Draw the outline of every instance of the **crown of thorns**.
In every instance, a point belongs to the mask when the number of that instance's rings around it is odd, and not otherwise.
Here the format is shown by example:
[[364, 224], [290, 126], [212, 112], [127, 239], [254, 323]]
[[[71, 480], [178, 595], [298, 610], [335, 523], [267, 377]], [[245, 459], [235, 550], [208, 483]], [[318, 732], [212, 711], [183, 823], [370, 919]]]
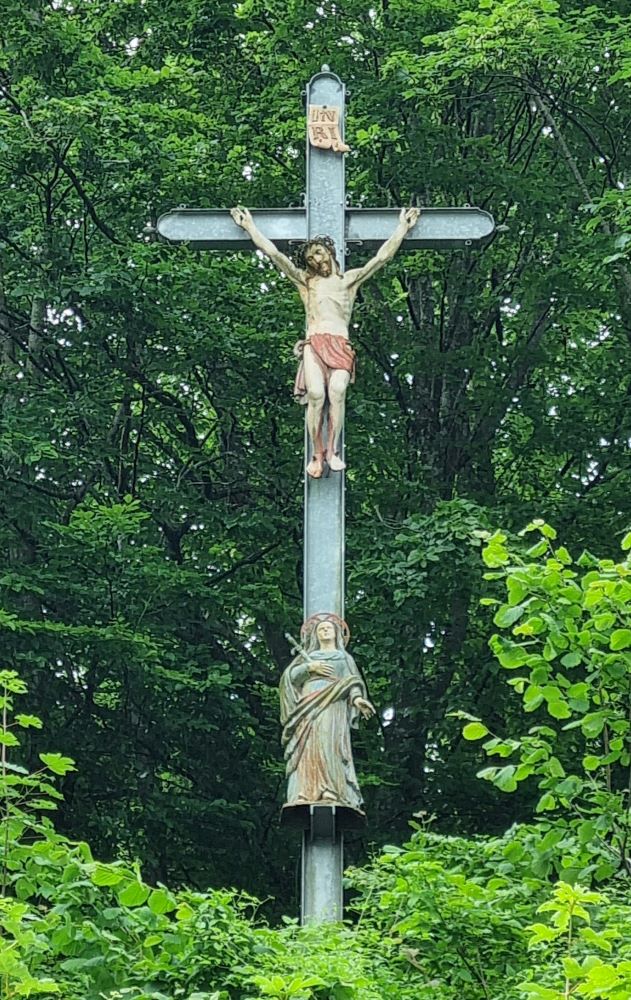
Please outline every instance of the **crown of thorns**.
[[293, 255], [293, 260], [298, 267], [307, 268], [306, 255], [309, 249], [316, 245], [322, 245], [331, 253], [335, 261], [337, 262], [335, 243], [332, 237], [325, 235], [317, 235], [298, 245]]
[[330, 621], [337, 625], [340, 628], [343, 642], [346, 648], [350, 639], [350, 630], [348, 625], [345, 620], [334, 614], [325, 612], [323, 613], [317, 613], [309, 617], [303, 624], [301, 628], [301, 642], [306, 643], [315, 629], [321, 622]]

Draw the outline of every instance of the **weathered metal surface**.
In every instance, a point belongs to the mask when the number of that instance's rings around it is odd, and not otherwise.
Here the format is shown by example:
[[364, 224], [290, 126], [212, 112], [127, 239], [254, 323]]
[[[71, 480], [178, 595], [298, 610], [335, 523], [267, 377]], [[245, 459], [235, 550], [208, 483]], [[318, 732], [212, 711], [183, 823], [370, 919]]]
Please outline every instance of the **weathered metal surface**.
[[[314, 808], [322, 808], [322, 805], [283, 805], [280, 821], [282, 827], [305, 830], [310, 828], [310, 810]], [[336, 804], [337, 816], [337, 825], [340, 830], [360, 830], [365, 828], [367, 820], [365, 814], [350, 808]]]
[[[344, 472], [336, 472], [320, 479], [305, 478], [304, 557], [304, 619], [318, 612], [330, 611], [344, 618], [344, 518]], [[307, 237], [325, 233], [333, 238], [341, 271], [344, 267], [345, 189], [343, 155], [312, 147], [307, 137], [306, 147], [307, 163]], [[307, 87], [307, 104], [334, 106], [339, 110], [339, 124], [342, 140], [344, 135], [345, 87], [335, 74], [324, 72], [313, 77]], [[305, 432], [305, 446], [308, 462], [312, 457], [308, 436]], [[328, 414], [324, 412], [324, 424], [326, 428]], [[343, 456], [343, 440], [340, 451]]]
[[[433, 248], [438, 250], [458, 248], [471, 245], [482, 246], [490, 240], [495, 230], [494, 218], [486, 211], [476, 208], [422, 208], [419, 220], [403, 240], [402, 250], [413, 250]], [[373, 250], [379, 247], [392, 233], [396, 226], [400, 210], [396, 208], [349, 208], [346, 212], [346, 238], [350, 252], [360, 243], [365, 248]]]
[[[326, 610], [344, 618], [345, 509], [344, 504], [345, 472], [336, 472], [318, 480], [305, 475], [304, 525], [304, 619]], [[336, 830], [336, 807], [310, 806], [311, 828], [303, 834], [301, 897], [301, 923], [339, 921], [343, 915], [343, 835]], [[307, 164], [307, 237], [325, 233], [334, 239], [340, 269], [344, 270], [345, 200], [345, 165], [343, 155], [312, 147], [307, 134], [306, 148]], [[313, 77], [307, 88], [307, 104], [334, 106], [339, 110], [339, 124], [342, 141], [344, 136], [345, 86], [336, 75], [324, 72]], [[305, 447], [307, 462], [311, 459], [309, 437], [305, 428]], [[340, 443], [340, 455], [344, 454], [343, 437]], [[328, 814], [328, 828], [323, 821]]]
[[[192, 250], [226, 250], [239, 251], [256, 249], [245, 231], [233, 221], [229, 211], [221, 209], [210, 209], [202, 210], [179, 208], [163, 214], [157, 221], [156, 230], [163, 239], [173, 243], [188, 243]], [[305, 208], [282, 208], [278, 209], [252, 209], [251, 213], [258, 228], [281, 249], [287, 252], [291, 244], [305, 240], [307, 233], [307, 219]]]
[[310, 826], [303, 832], [301, 894], [301, 924], [341, 921], [343, 916], [343, 834], [338, 830], [336, 805], [323, 806], [311, 805], [310, 810]]
[[[431, 249], [443, 250], [471, 246], [483, 246], [490, 240], [495, 230], [494, 218], [486, 211], [475, 208], [422, 208], [420, 220], [404, 239], [402, 248], [408, 250]], [[173, 243], [187, 243], [193, 250], [213, 250], [252, 251], [255, 246], [243, 229], [234, 222], [227, 210], [213, 209], [202, 210], [188, 209], [175, 209], [164, 214], [158, 219], [156, 230], [161, 238]], [[398, 221], [399, 208], [359, 208], [347, 207], [344, 213], [344, 231], [347, 254], [360, 250], [375, 250], [391, 235]], [[307, 212], [304, 208], [251, 209], [257, 228], [286, 253], [307, 237]], [[311, 225], [311, 235], [328, 232]]]
[[[307, 136], [306, 148], [307, 166], [307, 187], [308, 237], [326, 233], [334, 239], [339, 260], [342, 255], [344, 241], [345, 183], [345, 163], [343, 155], [335, 155], [330, 151], [311, 147]], [[326, 105], [338, 109], [340, 134], [344, 140], [345, 87], [339, 77], [328, 71], [314, 75], [307, 87], [307, 104]]]

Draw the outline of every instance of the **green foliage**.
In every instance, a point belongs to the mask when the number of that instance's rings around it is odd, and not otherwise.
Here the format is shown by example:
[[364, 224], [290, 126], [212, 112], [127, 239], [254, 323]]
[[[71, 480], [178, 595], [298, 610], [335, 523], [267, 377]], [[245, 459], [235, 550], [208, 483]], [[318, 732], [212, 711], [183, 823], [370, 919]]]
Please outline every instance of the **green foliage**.
[[[569, 996], [606, 998], [606, 1000], [624, 1000], [631, 989], [631, 961], [627, 955], [624, 937], [627, 927], [628, 915], [625, 908], [609, 905], [605, 895], [559, 881], [550, 899], [540, 905], [537, 912], [550, 914], [550, 924], [535, 923], [530, 926], [530, 948], [536, 948], [542, 957], [554, 960], [555, 954], [562, 971], [564, 981], [556, 988], [529, 981], [523, 982], [520, 987], [522, 995], [543, 1000], [561, 1000]], [[602, 929], [598, 933], [592, 926], [592, 913], [601, 923]], [[619, 949], [617, 960], [611, 960], [614, 946]], [[564, 944], [560, 953], [556, 943]], [[609, 961], [603, 960], [603, 955], [609, 956]]]
[[[60, 797], [46, 773], [30, 773], [13, 759], [21, 749], [2, 743], [0, 851], [3, 879], [0, 901], [0, 987], [4, 998], [50, 994], [68, 1000], [287, 1000], [469, 1000], [559, 1000], [570, 995], [618, 1000], [628, 996], [631, 968], [631, 906], [613, 881], [607, 894], [561, 881], [552, 888], [528, 847], [531, 829], [512, 830], [502, 839], [471, 840], [435, 835], [419, 828], [408, 845], [389, 848], [368, 867], [348, 872], [348, 883], [353, 892], [354, 923], [298, 928], [293, 920], [274, 930], [257, 917], [258, 902], [242, 893], [177, 891], [145, 883], [136, 864], [95, 862], [86, 844], [68, 842], [41, 813]], [[3, 734], [13, 731], [15, 698], [25, 693], [25, 684], [12, 671], [1, 674], [4, 693]], [[548, 836], [548, 849], [561, 860], [568, 845]], [[57, 767], [60, 755], [44, 753]]]
[[[99, 857], [140, 858], [150, 881], [202, 888], [229, 884], [275, 898], [276, 912], [295, 911], [296, 847], [276, 831], [283, 782], [275, 687], [301, 616], [301, 415], [289, 402], [302, 309], [282, 279], [252, 255], [197, 254], [157, 243], [149, 228], [172, 206], [299, 205], [304, 187], [302, 89], [325, 60], [349, 84], [347, 188], [355, 204], [479, 205], [492, 211], [501, 229], [484, 251], [407, 254], [364, 291], [353, 318], [361, 368], [348, 404], [347, 605], [357, 656], [389, 724], [362, 732], [356, 751], [375, 844], [404, 838], [408, 815], [424, 810], [444, 832], [501, 832], [514, 821], [555, 815], [557, 795], [517, 778], [508, 740], [521, 740], [522, 720], [487, 647], [476, 534], [498, 524], [513, 527], [541, 514], [559, 526], [569, 552], [607, 553], [611, 534], [631, 522], [627, 358], [631, 325], [629, 175], [629, 11], [621, 0], [593, 5], [530, 0], [308, 4], [276, 0], [89, 3], [3, 0], [0, 50], [0, 473], [2, 477], [0, 624], [4, 664], [26, 677], [55, 749], [79, 768], [60, 777], [59, 830], [91, 843]], [[475, 754], [452, 713], [461, 708], [502, 735], [498, 782], [519, 794], [499, 796], [489, 782], [475, 782]], [[534, 708], [555, 726], [574, 720], [567, 688]], [[24, 739], [25, 761], [34, 772], [46, 747], [32, 726]], [[607, 754], [586, 745], [587, 772], [599, 780]], [[619, 623], [607, 654], [624, 654], [628, 624]], [[503, 557], [500, 538], [486, 559]], [[348, 843], [358, 860], [365, 843]]]
[[[190, 892], [172, 893], [162, 886], [152, 888], [144, 883], [136, 866], [95, 862], [86, 844], [74, 844], [56, 833], [50, 821], [41, 817], [41, 810], [53, 808], [62, 797], [45, 774], [64, 775], [73, 763], [59, 754], [41, 754], [47, 769], [31, 774], [8, 757], [6, 740], [2, 742], [0, 856], [2, 868], [0, 979], [4, 998], [50, 993], [69, 998], [139, 997], [180, 996], [221, 1000], [229, 995], [222, 989], [199, 994], [199, 990], [238, 981], [237, 973], [225, 971], [246, 961], [256, 941], [246, 917], [255, 905], [253, 900], [228, 891], [204, 894]], [[0, 676], [3, 687], [3, 735], [13, 732], [13, 698], [26, 692], [23, 680], [6, 670]]]
[[[230, 1000], [268, 995], [363, 1000], [380, 997], [482, 1000], [628, 996], [628, 656], [628, 561], [604, 558], [631, 522], [628, 383], [631, 223], [628, 188], [629, 12], [622, 2], [568, 6], [553, 0], [364, 4], [154, 2], [102, 4], [4, 0], [0, 33], [0, 374], [2, 503], [0, 613], [3, 652], [1, 977], [6, 997], [51, 993], [75, 1000]], [[246, 892], [195, 888], [232, 884], [277, 896], [276, 911], [296, 911], [292, 850], [275, 830], [282, 783], [275, 686], [301, 609], [301, 417], [288, 405], [301, 309], [267, 265], [245, 256], [224, 259], [161, 246], [144, 227], [172, 205], [295, 205], [304, 189], [302, 87], [325, 59], [350, 85], [348, 191], [357, 204], [480, 204], [493, 210], [502, 230], [483, 252], [401, 257], [364, 295], [355, 312], [361, 376], [348, 401], [348, 614], [374, 697], [388, 712], [382, 732], [368, 728], [356, 745], [376, 843], [402, 839], [410, 813], [435, 816], [436, 830], [503, 832], [515, 819], [534, 820], [499, 839], [446, 838], [424, 832], [351, 875], [358, 915], [355, 927], [273, 931], [250, 918], [257, 905]], [[497, 633], [489, 655], [479, 556], [483, 531], [497, 524], [483, 551]], [[30, 683], [35, 714], [13, 714], [24, 678]], [[491, 758], [480, 783], [473, 779], [478, 738]], [[508, 529], [540, 515], [520, 548]], [[39, 718], [45, 718], [54, 752], [43, 742]]]
[[[503, 738], [492, 733], [481, 723], [469, 723], [462, 732], [466, 739], [487, 739], [482, 746], [489, 757], [501, 760], [479, 773], [503, 791], [514, 792], [520, 782], [535, 778], [541, 794], [535, 811], [556, 817], [550, 832], [574, 847], [561, 861], [559, 872], [566, 881], [610, 878], [616, 870], [629, 871], [629, 793], [631, 774], [631, 707], [629, 683], [631, 654], [626, 651], [631, 619], [631, 565], [628, 558], [618, 563], [611, 559], [598, 559], [585, 550], [575, 562], [566, 547], [556, 544], [556, 531], [541, 519], [531, 522], [514, 543], [498, 532], [489, 538], [483, 554], [486, 565], [494, 568], [485, 578], [504, 583], [506, 600], [483, 599], [496, 607], [493, 622], [507, 634], [495, 633], [489, 643], [503, 669], [516, 672], [508, 683], [522, 697], [523, 710], [535, 721], [520, 738]], [[533, 532], [542, 539], [532, 544]]]

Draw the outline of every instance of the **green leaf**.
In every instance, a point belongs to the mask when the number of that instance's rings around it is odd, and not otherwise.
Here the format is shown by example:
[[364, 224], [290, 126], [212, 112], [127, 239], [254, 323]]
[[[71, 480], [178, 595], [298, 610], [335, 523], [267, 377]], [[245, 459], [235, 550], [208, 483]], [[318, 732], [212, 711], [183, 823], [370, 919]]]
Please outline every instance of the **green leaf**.
[[489, 540], [487, 544], [482, 551], [482, 558], [485, 564], [490, 568], [496, 568], [506, 564], [509, 559], [508, 552], [504, 544], [506, 540], [506, 535], [496, 532]]
[[479, 722], [471, 722], [464, 727], [462, 731], [463, 737], [467, 740], [472, 741], [480, 739], [488, 735], [489, 731], [485, 725]]
[[551, 756], [547, 762], [546, 769], [551, 776], [559, 778], [565, 777], [565, 769], [557, 757]]
[[514, 624], [523, 614], [530, 602], [530, 600], [521, 604], [513, 606], [507, 605], [502, 606], [496, 613], [493, 619], [495, 625], [500, 628], [507, 628]]
[[562, 963], [565, 975], [568, 979], [582, 978], [583, 974], [583, 969], [579, 962], [570, 956], [566, 956], [562, 958]]
[[521, 603], [528, 593], [528, 587], [521, 581], [510, 575], [507, 580], [507, 587], [509, 594], [509, 604], [513, 606]]
[[601, 762], [599, 757], [595, 755], [586, 755], [583, 759], [582, 763], [584, 768], [589, 771], [594, 771], [600, 766]]
[[118, 901], [121, 905], [132, 908], [143, 905], [149, 896], [150, 888], [138, 881], [133, 881], [117, 894]]
[[59, 753], [40, 753], [39, 758], [46, 766], [50, 770], [54, 773], [60, 775], [64, 775], [71, 771], [76, 771], [73, 758], [63, 756]]
[[527, 649], [518, 645], [514, 645], [507, 648], [505, 647], [499, 655], [498, 659], [501, 665], [507, 669], [517, 669], [527, 663], [529, 658], [529, 654]]
[[584, 716], [581, 722], [581, 728], [584, 735], [589, 738], [592, 739], [600, 735], [605, 725], [605, 717], [603, 713], [591, 713]]
[[192, 920], [195, 915], [195, 910], [186, 902], [181, 902], [178, 906], [175, 915], [176, 920], [179, 921], [184, 922]]
[[527, 550], [526, 555], [531, 558], [537, 558], [547, 553], [548, 551], [548, 543], [543, 539], [531, 547]]
[[[592, 927], [581, 927], [579, 931], [579, 936], [590, 945], [597, 947], [608, 953], [612, 952], [613, 948], [611, 940], [601, 933], [597, 933]], [[616, 932], [616, 937], [618, 936]]]
[[177, 908], [177, 902], [171, 894], [164, 889], [160, 888], [152, 891], [149, 896], [148, 903], [149, 908], [153, 913], [158, 915], [170, 912]]
[[536, 812], [550, 811], [556, 808], [556, 799], [550, 792], [546, 792], [539, 800], [536, 806]]
[[554, 941], [558, 938], [559, 934], [558, 930], [542, 923], [537, 922], [529, 925], [527, 929], [532, 933], [529, 941], [530, 945], [546, 942], [546, 943]]
[[42, 722], [40, 718], [34, 715], [22, 714], [17, 714], [14, 719], [18, 725], [23, 728], [33, 728], [42, 729]]
[[513, 765], [507, 765], [499, 770], [492, 782], [501, 790], [508, 793], [515, 791], [517, 787], [517, 783], [515, 776], [516, 767]]
[[567, 653], [562, 657], [560, 662], [563, 666], [568, 668], [572, 668], [580, 664], [582, 658], [580, 652], [574, 650]]
[[547, 710], [552, 717], [560, 720], [571, 717], [571, 711], [567, 702], [562, 699], [549, 701], [547, 705]]
[[613, 630], [610, 640], [610, 647], [612, 651], [618, 651], [627, 648], [631, 645], [631, 629], [625, 628]]
[[544, 700], [544, 695], [540, 686], [536, 685], [530, 685], [525, 689], [524, 696], [524, 707], [526, 712], [533, 712], [541, 705]]
[[616, 620], [616, 615], [610, 612], [606, 612], [604, 613], [596, 614], [594, 617], [594, 624], [597, 630], [601, 631], [605, 631], [612, 627]]
[[70, 958], [60, 963], [60, 968], [69, 973], [81, 973], [93, 970], [102, 967], [107, 963], [104, 955], [97, 955], [89, 958]]
[[520, 991], [535, 1000], [563, 1000], [563, 994], [556, 990], [533, 983], [522, 983], [519, 984]]
[[125, 872], [120, 869], [113, 866], [100, 863], [96, 863], [93, 869], [90, 873], [90, 877], [93, 883], [98, 886], [114, 886], [125, 880], [127, 876]]
[[490, 766], [480, 770], [476, 773], [476, 777], [484, 780], [488, 780], [493, 781], [498, 770], [498, 768], [494, 766]]
[[591, 996], [603, 995], [604, 991], [612, 988], [620, 984], [620, 979], [616, 967], [606, 964], [591, 967], [587, 976], [586, 984], [595, 989]]
[[515, 778], [517, 782], [525, 780], [534, 773], [534, 767], [529, 764], [523, 763], [518, 765], [517, 769], [515, 773]]

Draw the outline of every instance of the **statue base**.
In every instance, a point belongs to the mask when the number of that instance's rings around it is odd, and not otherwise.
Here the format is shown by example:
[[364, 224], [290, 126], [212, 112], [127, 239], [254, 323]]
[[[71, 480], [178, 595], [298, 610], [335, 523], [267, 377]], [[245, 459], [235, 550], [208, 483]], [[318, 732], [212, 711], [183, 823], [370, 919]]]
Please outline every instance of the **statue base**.
[[343, 920], [343, 851], [344, 831], [363, 827], [366, 821], [364, 814], [349, 807], [333, 803], [320, 802], [284, 806], [281, 815], [282, 826], [302, 829], [301, 924], [336, 922]]
[[315, 831], [327, 830], [328, 835], [334, 837], [337, 831], [363, 829], [366, 824], [366, 817], [364, 813], [350, 807], [336, 803], [320, 801], [316, 803], [285, 804], [282, 809], [280, 822], [282, 826], [290, 828]]

